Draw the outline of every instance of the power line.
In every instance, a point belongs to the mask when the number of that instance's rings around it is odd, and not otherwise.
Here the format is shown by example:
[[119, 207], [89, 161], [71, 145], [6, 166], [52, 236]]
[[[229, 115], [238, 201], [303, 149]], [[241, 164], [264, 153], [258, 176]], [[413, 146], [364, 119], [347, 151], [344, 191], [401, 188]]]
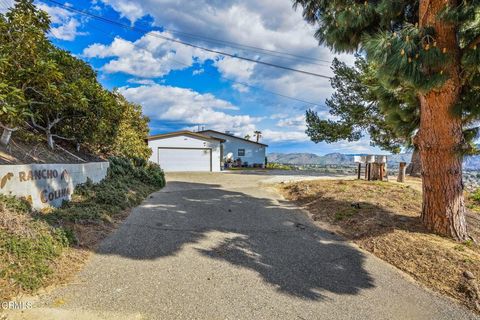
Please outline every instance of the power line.
[[[284, 52], [266, 49], [248, 45], [241, 44], [224, 40], [216, 39], [194, 34], [187, 33], [173, 29], [167, 28], [162, 27], [163, 30], [168, 31], [174, 34], [179, 34], [183, 36], [207, 42], [221, 44], [227, 47], [238, 49], [244, 52], [250, 52], [262, 54], [274, 57], [296, 61], [303, 63], [315, 65], [320, 66], [329, 67], [331, 62], [327, 60], [312, 58], [288, 53]], [[317, 61], [329, 63], [328, 65], [315, 62], [313, 61]]]
[[[207, 42], [218, 43], [222, 44], [228, 47], [239, 49], [246, 52], [249, 51], [256, 53], [260, 53], [273, 56], [274, 57], [285, 58], [293, 60], [298, 60], [307, 63], [322, 66], [330, 66], [331, 61], [317, 58], [300, 55], [293, 54], [288, 52], [284, 52], [276, 50], [272, 50], [245, 44], [219, 39], [208, 37], [201, 35], [186, 32], [162, 26], [162, 30], [172, 32], [170, 33], [179, 34], [183, 36]], [[328, 65], [322, 64], [317, 63], [312, 61], [324, 62], [329, 64]]]
[[[314, 106], [317, 106], [321, 104], [289, 96], [276, 92], [261, 88], [257, 86], [251, 85], [247, 83], [231, 79], [220, 75], [220, 78], [230, 82], [235, 83], [254, 89], [258, 90], [287, 99], [295, 101], [300, 102]], [[93, 28], [107, 35], [113, 39], [116, 37], [108, 32], [94, 26], [90, 26]], [[167, 59], [174, 62], [187, 67], [190, 67], [190, 65], [172, 58], [167, 57]], [[135, 43], [131, 42], [132, 45], [137, 48], [149, 52], [153, 54], [152, 50], [142, 47]], [[218, 76], [204, 69], [204, 73], [214, 77]]]
[[5, 0], [1, 0], [1, 3], [3, 6], [2, 10], [3, 8], [6, 12], [10, 7], [9, 5]]
[[[274, 95], [287, 99], [295, 101], [300, 102], [314, 106], [320, 105], [321, 104], [289, 96], [276, 92], [272, 91], [256, 86], [247, 83], [231, 79], [221, 75], [219, 77], [224, 80], [242, 85], [247, 87], [265, 92]], [[115, 38], [115, 36], [103, 30], [92, 25], [91, 27], [107, 35], [113, 39]], [[174, 59], [166, 57], [170, 60], [174, 62], [185, 66], [190, 68], [190, 65]], [[153, 54], [153, 52], [147, 49], [140, 46], [133, 42], [131, 42], [132, 45], [142, 50], [149, 52]], [[213, 77], [216, 77], [217, 75], [207, 71], [208, 70], [204, 70], [204, 73], [208, 74]], [[0, 0], [0, 4], [5, 4], [5, 0]], [[55, 37], [57, 37], [54, 33], [50, 30]]]
[[301, 70], [267, 62], [253, 59], [224, 52], [207, 48], [190, 43], [180, 40], [172, 38], [149, 32], [145, 30], [132, 26], [131, 26], [112, 20], [81, 10], [70, 7], [63, 4], [54, 0], [45, 0], [55, 4], [69, 11], [84, 15], [103, 22], [114, 25], [140, 33], [144, 35], [160, 38], [169, 41], [178, 43], [183, 45], [188, 46], [209, 52], [237, 59], [251, 62], [268, 66], [312, 76], [314, 76], [327, 79], [331, 79], [331, 77], [324, 75], [303, 70]]
[[[296, 60], [303, 60], [303, 62], [321, 66], [330, 66], [331, 61], [302, 55], [294, 54], [287, 52], [276, 50], [272, 50], [250, 45], [209, 37], [202, 35], [196, 34], [162, 26], [162, 30], [192, 38], [201, 40], [207, 42], [220, 43], [229, 47], [235, 48], [243, 50], [248, 49], [253, 52], [266, 54], [271, 55], [275, 57], [286, 58]], [[316, 63], [312, 61], [323, 62], [328, 63], [328, 65]], [[82, 12], [88, 13], [86, 10]], [[280, 56], [284, 54], [284, 57]]]

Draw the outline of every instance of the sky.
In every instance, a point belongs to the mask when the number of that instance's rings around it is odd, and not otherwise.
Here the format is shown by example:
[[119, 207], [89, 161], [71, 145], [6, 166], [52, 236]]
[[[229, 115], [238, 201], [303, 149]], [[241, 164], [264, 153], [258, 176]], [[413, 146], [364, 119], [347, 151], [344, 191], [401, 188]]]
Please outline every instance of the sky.
[[[239, 136], [252, 135], [256, 129], [262, 132], [261, 142], [269, 145], [268, 152], [303, 152], [325, 154], [334, 152], [349, 153], [385, 153], [370, 146], [368, 135], [356, 142], [341, 141], [333, 144], [313, 143], [305, 133], [305, 110], [314, 108], [322, 118], [331, 119], [324, 102], [333, 92], [328, 79], [286, 70], [242, 60], [184, 45], [166, 38], [190, 43], [213, 50], [332, 77], [330, 66], [334, 56], [348, 63], [354, 62], [351, 55], [333, 53], [327, 48], [320, 46], [314, 36], [315, 28], [303, 21], [300, 10], [295, 11], [290, 0], [261, 1], [255, 0], [91, 0], [75, 1], [55, 0], [70, 7], [135, 27], [135, 30], [106, 23], [79, 13], [68, 11], [47, 0], [35, 1], [36, 5], [49, 13], [52, 23], [50, 38], [57, 45], [91, 64], [98, 74], [99, 81], [109, 89], [117, 88], [130, 101], [140, 104], [150, 120], [150, 134], [156, 134], [181, 130], [195, 130], [201, 128], [232, 132]], [[0, 0], [0, 12], [11, 6], [14, 0]], [[298, 99], [287, 99], [271, 92]]]

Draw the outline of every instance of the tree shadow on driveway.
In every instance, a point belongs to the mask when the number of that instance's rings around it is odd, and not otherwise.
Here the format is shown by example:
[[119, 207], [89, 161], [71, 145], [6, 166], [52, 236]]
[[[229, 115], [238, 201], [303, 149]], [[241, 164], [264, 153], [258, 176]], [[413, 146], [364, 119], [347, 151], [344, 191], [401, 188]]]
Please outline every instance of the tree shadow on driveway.
[[[335, 236], [320, 229], [310, 222], [306, 215], [290, 203], [281, 203], [272, 199], [253, 196], [242, 192], [222, 189], [220, 185], [182, 182], [173, 181], [162, 191], [154, 194], [132, 213], [122, 226], [98, 248], [97, 253], [108, 255], [117, 255], [137, 260], [152, 260], [180, 254], [184, 246], [193, 244], [197, 252], [204, 256], [254, 271], [278, 291], [304, 299], [319, 300], [323, 298], [326, 291], [334, 293], [351, 295], [358, 294], [360, 290], [374, 287], [374, 280], [364, 268], [364, 254]], [[208, 239], [212, 232], [224, 234], [220, 239], [206, 246], [200, 242]]]

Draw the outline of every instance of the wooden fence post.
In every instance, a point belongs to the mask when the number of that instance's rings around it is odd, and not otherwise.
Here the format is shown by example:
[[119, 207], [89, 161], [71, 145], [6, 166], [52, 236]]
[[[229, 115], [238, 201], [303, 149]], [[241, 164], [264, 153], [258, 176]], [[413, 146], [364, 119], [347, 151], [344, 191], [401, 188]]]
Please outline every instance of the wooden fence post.
[[358, 180], [362, 179], [361, 178], [361, 167], [362, 167], [361, 163], [358, 163], [358, 170], [357, 168], [358, 172]]
[[399, 167], [399, 171], [397, 181], [403, 183], [405, 181], [406, 169], [406, 162], [400, 162]]

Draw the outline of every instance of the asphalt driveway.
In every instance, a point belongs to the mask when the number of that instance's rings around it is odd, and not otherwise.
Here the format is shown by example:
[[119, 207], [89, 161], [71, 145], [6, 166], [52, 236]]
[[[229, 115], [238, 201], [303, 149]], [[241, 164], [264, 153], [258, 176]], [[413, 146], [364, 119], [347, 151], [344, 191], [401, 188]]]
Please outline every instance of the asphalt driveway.
[[163, 190], [154, 194], [133, 212], [120, 229], [104, 242], [74, 282], [41, 297], [33, 310], [11, 315], [13, 319], [314, 319], [480, 319], [461, 306], [447, 299], [422, 288], [391, 266], [313, 225], [303, 211], [282, 199], [265, 183], [289, 178], [258, 174], [222, 174], [168, 174], [168, 186]]

